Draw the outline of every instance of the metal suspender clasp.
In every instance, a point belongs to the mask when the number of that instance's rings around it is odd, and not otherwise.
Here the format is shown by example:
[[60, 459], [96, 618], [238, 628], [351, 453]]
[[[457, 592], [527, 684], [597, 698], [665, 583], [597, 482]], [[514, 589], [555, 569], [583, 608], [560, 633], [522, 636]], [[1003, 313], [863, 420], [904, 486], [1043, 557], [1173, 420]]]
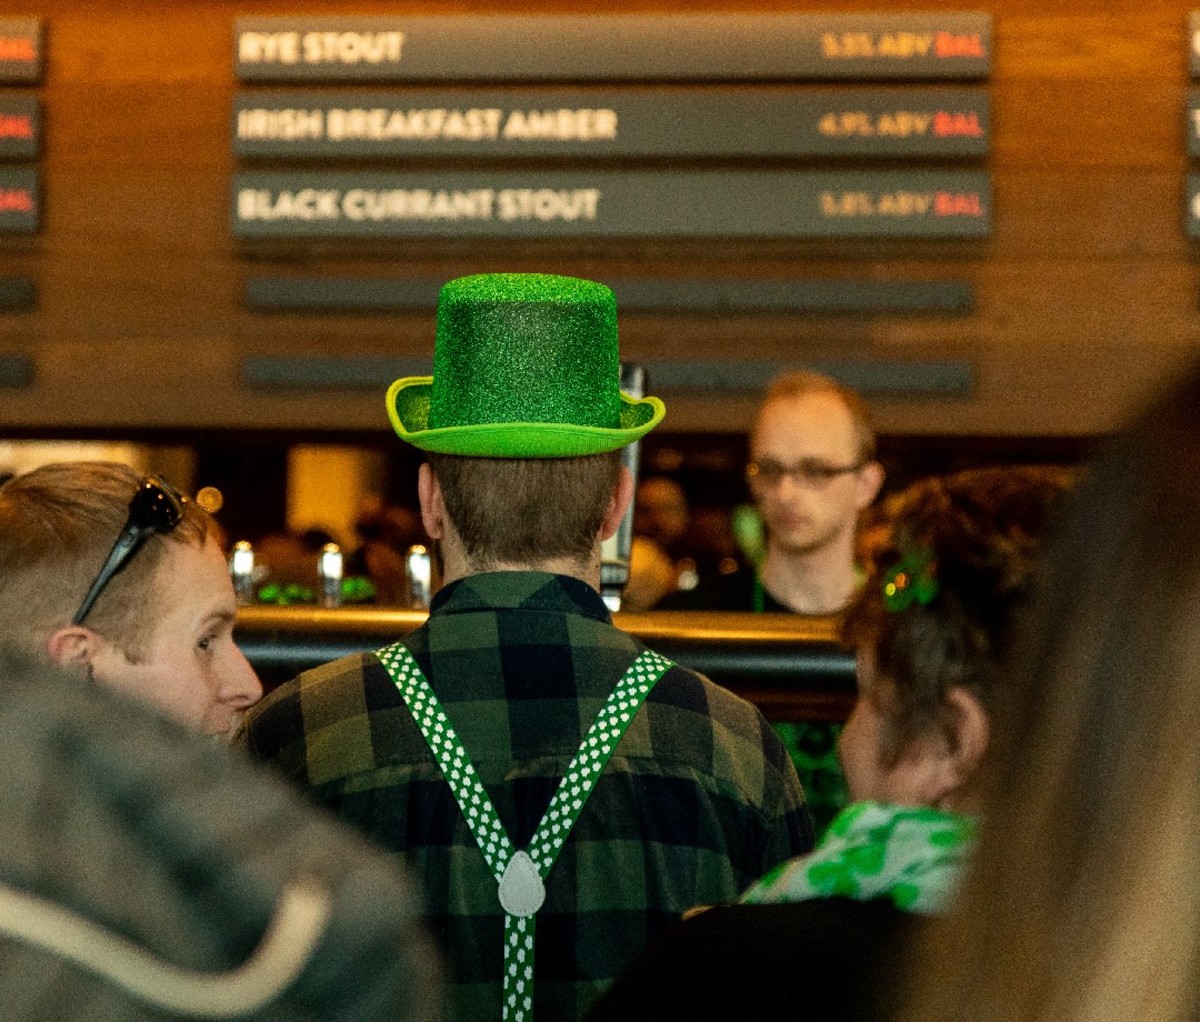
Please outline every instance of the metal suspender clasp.
[[499, 900], [506, 913], [522, 918], [532, 916], [537, 912], [545, 901], [546, 893], [544, 883], [536, 864], [525, 850], [514, 852], [500, 879], [498, 889]]

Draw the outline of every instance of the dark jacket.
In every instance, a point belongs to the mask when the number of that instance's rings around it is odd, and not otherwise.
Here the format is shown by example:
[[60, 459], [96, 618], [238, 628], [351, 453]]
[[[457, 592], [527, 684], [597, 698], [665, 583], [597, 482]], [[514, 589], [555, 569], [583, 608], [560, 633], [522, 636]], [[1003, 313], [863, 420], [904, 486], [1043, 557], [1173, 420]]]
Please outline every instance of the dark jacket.
[[84, 680], [0, 659], [0, 814], [5, 824], [0, 850], [0, 1002], [5, 1022], [134, 1022], [225, 1017], [239, 1022], [420, 1020], [437, 1018], [440, 970], [430, 943], [415, 920], [417, 906], [411, 886], [381, 854], [228, 751]]
[[895, 990], [898, 952], [922, 919], [899, 910], [888, 900], [857, 901], [844, 897], [828, 897], [781, 905], [732, 905], [710, 909], [664, 932], [637, 958], [593, 1008], [585, 1022], [665, 1022], [700, 1019], [809, 1019], [824, 1022], [870, 1022], [887, 1016], [881, 1012]]

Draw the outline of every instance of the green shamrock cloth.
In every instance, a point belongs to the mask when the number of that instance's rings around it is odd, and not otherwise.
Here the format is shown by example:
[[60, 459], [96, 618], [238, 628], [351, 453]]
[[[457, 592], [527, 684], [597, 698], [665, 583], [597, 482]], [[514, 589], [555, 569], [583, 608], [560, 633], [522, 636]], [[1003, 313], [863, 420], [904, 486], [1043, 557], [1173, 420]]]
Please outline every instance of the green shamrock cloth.
[[973, 818], [930, 808], [859, 802], [850, 805], [834, 819], [821, 842], [811, 854], [786, 861], [743, 893], [742, 902], [756, 904], [786, 903], [839, 894], [859, 900], [886, 897], [902, 910], [931, 915], [946, 910], [973, 843], [977, 825]]

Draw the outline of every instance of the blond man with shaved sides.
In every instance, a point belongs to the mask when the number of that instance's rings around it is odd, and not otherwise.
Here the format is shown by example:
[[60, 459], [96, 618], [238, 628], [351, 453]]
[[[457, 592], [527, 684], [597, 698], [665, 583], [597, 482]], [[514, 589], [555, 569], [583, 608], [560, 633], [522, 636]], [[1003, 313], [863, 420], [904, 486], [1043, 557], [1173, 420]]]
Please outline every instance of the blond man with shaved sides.
[[143, 477], [125, 464], [80, 462], [47, 465], [16, 477], [0, 488], [0, 645], [80, 673], [104, 686], [142, 700], [165, 715], [205, 734], [229, 734], [244, 709], [262, 697], [261, 683], [232, 639], [236, 605], [217, 526], [208, 512], [157, 477]]
[[[745, 475], [766, 529], [766, 553], [760, 565], [704, 581], [694, 590], [673, 595], [658, 605], [662, 609], [713, 610], [835, 615], [847, 607], [862, 582], [855, 560], [855, 542], [860, 513], [875, 499], [883, 480], [883, 468], [875, 459], [875, 438], [865, 403], [856, 393], [819, 374], [798, 370], [778, 376], [767, 388], [750, 439], [750, 458]], [[776, 722], [775, 729], [786, 745], [805, 790], [815, 826], [820, 834], [846, 802], [848, 794], [836, 752], [840, 727], [825, 721]]]

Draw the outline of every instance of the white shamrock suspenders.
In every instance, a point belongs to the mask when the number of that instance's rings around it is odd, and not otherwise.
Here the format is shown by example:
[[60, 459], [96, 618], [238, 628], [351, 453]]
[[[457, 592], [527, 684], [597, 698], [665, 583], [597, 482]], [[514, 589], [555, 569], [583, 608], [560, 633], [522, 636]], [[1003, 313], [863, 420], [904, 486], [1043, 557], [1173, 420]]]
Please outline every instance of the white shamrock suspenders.
[[627, 670], [600, 711], [564, 775], [526, 850], [515, 850], [469, 758], [430, 685], [405, 646], [398, 643], [376, 652], [399, 690], [438, 763], [498, 885], [499, 901], [505, 912], [503, 1014], [504, 1022], [524, 1022], [532, 1017], [534, 937], [534, 916], [545, 900], [544, 882], [602, 771], [648, 693], [673, 662], [651, 651], [644, 651]]

